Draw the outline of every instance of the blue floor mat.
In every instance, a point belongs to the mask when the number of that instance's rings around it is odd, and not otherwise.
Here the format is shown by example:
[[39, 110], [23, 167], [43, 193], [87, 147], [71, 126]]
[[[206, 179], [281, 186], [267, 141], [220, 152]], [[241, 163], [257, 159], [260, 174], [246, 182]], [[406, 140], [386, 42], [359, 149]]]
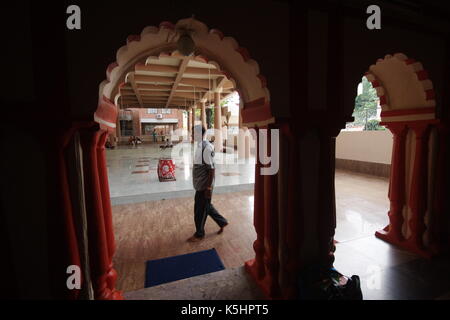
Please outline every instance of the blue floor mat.
[[146, 262], [145, 287], [150, 287], [166, 283], [191, 277], [218, 271], [226, 269], [223, 264], [215, 249], [213, 249], [166, 258], [154, 260], [150, 260]]

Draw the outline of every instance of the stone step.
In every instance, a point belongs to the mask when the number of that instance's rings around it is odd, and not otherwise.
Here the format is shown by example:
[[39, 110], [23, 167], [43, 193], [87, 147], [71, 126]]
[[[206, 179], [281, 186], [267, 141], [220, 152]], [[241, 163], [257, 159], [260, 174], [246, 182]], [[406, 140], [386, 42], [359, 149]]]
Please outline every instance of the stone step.
[[127, 292], [124, 295], [125, 299], [130, 300], [257, 300], [264, 299], [263, 294], [245, 270], [243, 266], [238, 268], [231, 268], [216, 272], [180, 280], [148, 288]]

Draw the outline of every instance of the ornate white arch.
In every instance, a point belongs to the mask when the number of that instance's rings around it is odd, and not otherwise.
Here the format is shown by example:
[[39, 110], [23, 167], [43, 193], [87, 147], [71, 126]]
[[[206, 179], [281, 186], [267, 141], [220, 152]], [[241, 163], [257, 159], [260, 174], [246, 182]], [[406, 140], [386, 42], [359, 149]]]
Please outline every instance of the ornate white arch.
[[[199, 58], [214, 65], [228, 77], [235, 85], [244, 103], [244, 108], [252, 108], [247, 124], [270, 123], [274, 121], [270, 111], [270, 95], [266, 85], [266, 78], [260, 74], [259, 66], [255, 60], [251, 59], [247, 50], [239, 46], [238, 42], [233, 37], [226, 37], [218, 30], [209, 28], [203, 23], [192, 18], [180, 20], [174, 25], [169, 22], [162, 22], [159, 27], [151, 26], [144, 28], [140, 35], [132, 35], [127, 38], [127, 43], [116, 52], [116, 61], [108, 66], [106, 73], [106, 79], [99, 85], [99, 108], [106, 103], [113, 103], [119, 86], [123, 82], [126, 75], [136, 63], [150, 56], [158, 56], [164, 52], [171, 53], [176, 50], [176, 43], [179, 37], [178, 29], [189, 29], [198, 51], [202, 54]], [[263, 112], [256, 113], [260, 108]]]
[[404, 53], [397, 53], [393, 55], [387, 55], [382, 59], [378, 59], [376, 64], [370, 66], [369, 70], [365, 75], [377, 92], [382, 110], [381, 118], [383, 122], [410, 121], [435, 119], [435, 94], [432, 82], [429, 78], [421, 63], [409, 58]]

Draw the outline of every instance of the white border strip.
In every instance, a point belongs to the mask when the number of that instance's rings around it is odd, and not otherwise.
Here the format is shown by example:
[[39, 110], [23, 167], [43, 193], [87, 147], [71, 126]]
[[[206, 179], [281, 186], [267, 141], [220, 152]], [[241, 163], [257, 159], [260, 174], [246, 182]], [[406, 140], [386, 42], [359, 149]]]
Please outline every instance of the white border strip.
[[103, 124], [112, 128], [116, 128], [116, 124], [114, 123], [109, 122], [102, 119], [97, 116], [95, 112], [94, 115], [94, 121], [99, 122], [97, 123]]

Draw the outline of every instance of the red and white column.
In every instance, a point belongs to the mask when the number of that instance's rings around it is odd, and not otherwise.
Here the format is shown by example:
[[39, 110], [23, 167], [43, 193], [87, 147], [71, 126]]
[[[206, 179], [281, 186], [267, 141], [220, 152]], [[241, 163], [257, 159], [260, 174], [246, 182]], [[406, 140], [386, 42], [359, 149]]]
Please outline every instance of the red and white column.
[[384, 230], [376, 232], [376, 236], [386, 241], [398, 243], [404, 240], [402, 232], [403, 220], [403, 210], [405, 203], [405, 150], [406, 138], [408, 130], [407, 125], [403, 123], [393, 124], [388, 125], [389, 130], [393, 133], [393, 143], [390, 180], [389, 191], [388, 196], [390, 200], [390, 209], [388, 214], [389, 218], [389, 224]]
[[[255, 252], [255, 259], [245, 263], [247, 269], [257, 282], [261, 281], [265, 278], [264, 255], [264, 231], [265, 227], [264, 210], [264, 176], [261, 175], [261, 171], [262, 165], [258, 156], [256, 157], [255, 172], [254, 203], [254, 224], [257, 237], [253, 245]], [[256, 129], [256, 140], [257, 156], [259, 153], [259, 138], [258, 129]]]
[[409, 197], [409, 206], [411, 210], [411, 217], [408, 222], [411, 230], [411, 235], [408, 240], [409, 244], [414, 250], [421, 251], [425, 251], [424, 248], [423, 238], [426, 228], [425, 221], [425, 217], [427, 206], [427, 201], [428, 195], [427, 191], [428, 165], [427, 161], [428, 157], [429, 128], [429, 124], [425, 123], [419, 123], [411, 126], [415, 134], [415, 151], [414, 162], [411, 186]]
[[105, 222], [104, 195], [102, 195], [102, 188], [105, 193], [107, 191], [104, 187], [105, 182], [103, 176], [99, 171], [104, 169], [99, 168], [99, 157], [98, 147], [105, 132], [98, 130], [95, 127], [81, 131], [80, 135], [83, 152], [83, 161], [86, 204], [88, 231], [88, 238], [90, 266], [95, 299], [104, 300], [121, 299], [120, 294], [112, 286], [114, 283], [114, 271], [111, 270], [111, 257], [108, 245], [111, 239], [110, 231], [107, 231], [111, 224]]
[[[298, 141], [294, 135], [288, 123], [281, 125], [280, 132], [280, 139], [286, 144], [286, 148], [282, 148], [283, 152], [280, 152], [280, 170], [283, 163], [287, 163], [287, 167], [283, 170], [287, 170], [287, 174], [279, 179], [279, 184], [286, 186], [286, 212], [280, 212], [279, 214], [285, 214], [284, 218], [285, 224], [284, 229], [280, 231], [281, 235], [280, 239], [283, 243], [280, 247], [285, 247], [285, 259], [281, 265], [281, 273], [283, 273], [281, 278], [285, 280], [281, 285], [281, 294], [284, 299], [295, 299], [298, 295], [298, 276], [301, 265], [300, 256], [300, 248], [302, 243], [301, 239], [302, 235], [299, 232], [301, 225], [301, 216], [302, 212], [299, 203], [298, 198], [300, 193], [299, 172], [299, 168], [298, 161], [300, 154], [298, 145]], [[281, 161], [285, 156], [287, 161]], [[287, 181], [284, 180], [287, 175]]]
[[109, 261], [107, 278], [108, 286], [112, 293], [114, 300], [122, 299], [121, 293], [115, 290], [115, 286], [117, 278], [117, 273], [113, 266], [113, 258], [115, 251], [115, 242], [113, 224], [111, 202], [110, 197], [108, 177], [106, 164], [105, 145], [106, 139], [108, 135], [108, 131], [104, 131], [101, 135], [98, 141], [97, 150], [98, 171], [100, 184], [100, 189], [102, 202], [103, 214], [108, 250], [108, 257]]
[[[288, 124], [273, 124], [268, 128], [280, 130], [280, 139], [283, 145], [280, 149], [279, 158], [280, 168], [279, 172], [273, 175], [262, 175], [260, 170], [264, 167], [259, 156], [262, 148], [269, 158], [273, 155], [269, 154], [272, 145], [270, 130], [267, 135], [267, 145], [261, 146], [261, 129], [267, 128], [257, 128], [257, 155], [255, 173], [254, 216], [254, 222], [257, 238], [254, 243], [255, 259], [246, 263], [246, 268], [267, 297], [272, 299], [289, 298], [295, 298], [297, 294], [298, 280], [298, 275], [300, 267], [300, 247], [302, 234], [299, 228], [300, 219], [298, 189], [298, 147], [295, 139], [291, 132]], [[288, 162], [287, 167], [280, 167]]]
[[[381, 239], [427, 258], [442, 252], [443, 248], [448, 247], [448, 243], [441, 236], [442, 232], [441, 225], [444, 221], [441, 201], [443, 194], [444, 176], [446, 168], [445, 161], [446, 157], [445, 152], [445, 127], [436, 119], [429, 120], [393, 122], [385, 124], [394, 135], [394, 140], [391, 169], [391, 176], [389, 190], [390, 207], [389, 216], [389, 225], [383, 230], [376, 232], [376, 236]], [[414, 147], [411, 153], [407, 153], [406, 148], [408, 141]], [[406, 169], [409, 162], [412, 169], [408, 173]], [[405, 181], [410, 181], [410, 185], [406, 185]], [[437, 151], [433, 148], [437, 144]], [[433, 130], [436, 134], [432, 135]]]
[[[278, 281], [279, 271], [278, 248], [278, 225], [279, 213], [278, 208], [277, 187], [277, 175], [263, 175], [264, 185], [264, 254], [264, 262], [266, 270], [266, 278], [264, 282], [267, 287], [266, 288], [269, 297], [276, 298], [280, 296], [280, 290]], [[263, 128], [268, 131], [267, 136], [266, 152], [269, 158], [272, 144], [270, 130], [273, 128]]]
[[[60, 184], [64, 226], [63, 225], [64, 230], [67, 254], [68, 257], [67, 266], [74, 265], [81, 267], [81, 263], [80, 254], [72, 206], [72, 202], [70, 194], [70, 187], [68, 177], [68, 171], [66, 163], [66, 159], [64, 153], [70, 140], [73, 136], [74, 130], [69, 130], [59, 141], [60, 143], [58, 147], [58, 160], [59, 168], [58, 166]], [[80, 289], [69, 290], [68, 295], [69, 299], [74, 300], [79, 299]], [[85, 279], [81, 278], [81, 285], [84, 285]]]

